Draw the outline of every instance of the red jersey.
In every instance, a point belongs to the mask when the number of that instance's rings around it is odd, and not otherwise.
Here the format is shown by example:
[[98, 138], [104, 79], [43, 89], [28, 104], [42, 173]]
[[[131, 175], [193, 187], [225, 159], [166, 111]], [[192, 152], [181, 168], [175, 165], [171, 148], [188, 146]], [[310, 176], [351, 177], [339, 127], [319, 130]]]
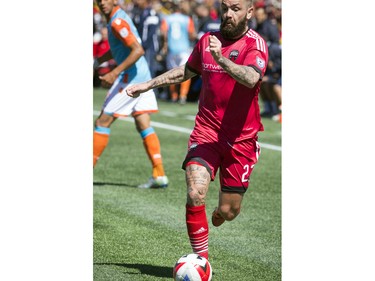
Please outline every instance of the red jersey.
[[227, 73], [216, 63], [209, 50], [209, 35], [215, 35], [222, 43], [222, 55], [235, 63], [241, 65], [252, 66], [263, 78], [268, 61], [268, 49], [266, 43], [262, 37], [250, 28], [247, 33], [239, 39], [231, 41], [225, 40], [221, 35], [219, 31], [206, 33], [199, 41], [195, 47], [187, 62], [189, 69], [201, 75], [202, 79], [202, 88], [200, 92], [199, 103], [199, 110], [196, 117], [195, 126], [192, 135], [199, 136], [207, 141], [214, 141], [223, 140], [231, 143], [256, 137], [258, 131], [263, 131], [263, 126], [261, 122], [258, 100], [258, 96], [260, 89], [260, 80], [252, 89], [238, 82]]

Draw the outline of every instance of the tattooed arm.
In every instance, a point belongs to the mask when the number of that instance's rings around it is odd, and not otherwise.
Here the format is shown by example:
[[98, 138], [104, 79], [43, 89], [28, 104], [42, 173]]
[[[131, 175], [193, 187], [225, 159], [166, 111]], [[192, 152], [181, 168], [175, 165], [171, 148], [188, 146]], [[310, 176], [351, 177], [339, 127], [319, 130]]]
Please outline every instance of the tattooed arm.
[[146, 82], [141, 83], [130, 86], [126, 90], [128, 96], [136, 98], [142, 93], [155, 88], [167, 86], [173, 84], [178, 84], [187, 80], [197, 75], [196, 73], [188, 70], [187, 63], [183, 65], [172, 69]]
[[237, 81], [242, 84], [252, 89], [260, 79], [260, 74], [253, 69], [252, 67], [241, 65], [236, 64], [230, 60], [222, 56], [221, 49], [221, 42], [214, 36], [210, 34], [210, 50], [213, 57], [218, 64], [232, 77]]

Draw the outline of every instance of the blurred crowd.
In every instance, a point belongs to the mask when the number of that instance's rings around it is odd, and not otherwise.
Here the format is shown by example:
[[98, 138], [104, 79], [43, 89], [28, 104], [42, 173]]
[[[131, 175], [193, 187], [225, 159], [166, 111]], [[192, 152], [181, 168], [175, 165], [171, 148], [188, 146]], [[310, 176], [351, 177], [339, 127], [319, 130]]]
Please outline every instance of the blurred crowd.
[[[185, 63], [195, 44], [204, 33], [220, 29], [220, 0], [119, 0], [119, 4], [131, 17], [140, 35], [145, 52], [145, 56], [150, 68], [152, 77], [156, 76], [179, 64]], [[262, 117], [281, 122], [282, 98], [281, 68], [282, 24], [282, 15], [281, 0], [254, 0], [254, 16], [248, 26], [257, 32], [266, 40], [269, 51], [269, 60], [266, 74], [261, 85], [260, 97], [263, 103]], [[201, 86], [200, 76], [194, 78], [176, 87], [157, 89], [156, 94], [158, 99], [182, 103], [190, 102], [197, 102]], [[99, 57], [109, 49], [106, 22], [94, 0], [93, 5], [93, 58]], [[98, 77], [106, 73], [116, 66], [113, 60], [102, 64], [94, 73], [94, 87], [102, 87]], [[185, 24], [187, 26], [177, 26], [177, 22], [181, 25]]]

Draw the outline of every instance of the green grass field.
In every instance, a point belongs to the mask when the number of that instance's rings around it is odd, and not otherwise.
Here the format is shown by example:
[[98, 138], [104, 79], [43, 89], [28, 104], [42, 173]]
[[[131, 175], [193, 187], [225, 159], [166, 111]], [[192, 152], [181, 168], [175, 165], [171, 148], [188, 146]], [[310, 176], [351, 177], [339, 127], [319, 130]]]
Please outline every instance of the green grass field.
[[[94, 170], [93, 190], [94, 194], [94, 281], [125, 280], [172, 280], [172, 269], [179, 256], [192, 252], [186, 230], [185, 215], [186, 190], [184, 172], [180, 167], [186, 152], [189, 134], [155, 126], [160, 123], [191, 129], [194, 124], [192, 117], [197, 111], [197, 103], [189, 103], [183, 106], [159, 100], [160, 112], [152, 115], [152, 121], [157, 122], [154, 127], [160, 139], [164, 166], [170, 181], [168, 188], [161, 190], [144, 190], [135, 188], [138, 184], [146, 182], [151, 173], [151, 166], [143, 147], [141, 139], [135, 128], [131, 118], [116, 121], [111, 128], [110, 144], [104, 152]], [[252, 174], [250, 186], [244, 198], [241, 213], [234, 221], [225, 223], [218, 228], [213, 227], [210, 220], [211, 213], [217, 204], [219, 187], [218, 179], [211, 183], [206, 202], [206, 209], [209, 220], [210, 232], [209, 244], [210, 260], [214, 272], [213, 280], [218, 281], [259, 281], [263, 280], [274, 281], [281, 280], [281, 151], [262, 147], [261, 157]], [[269, 119], [263, 119], [265, 131], [259, 134], [259, 142], [281, 147], [281, 125]], [[94, 89], [94, 120], [101, 107], [106, 91], [102, 89]]]

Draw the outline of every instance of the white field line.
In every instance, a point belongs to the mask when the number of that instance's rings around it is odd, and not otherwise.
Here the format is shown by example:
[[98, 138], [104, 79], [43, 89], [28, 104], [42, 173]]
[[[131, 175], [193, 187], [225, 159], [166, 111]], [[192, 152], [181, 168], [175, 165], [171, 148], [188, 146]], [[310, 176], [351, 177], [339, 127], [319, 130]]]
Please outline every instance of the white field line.
[[[167, 124], [154, 121], [151, 121], [151, 126], [159, 128], [162, 128], [167, 129], [173, 131], [189, 134], [190, 135], [192, 131], [192, 129], [189, 129], [177, 126]], [[276, 151], [281, 151], [281, 147], [279, 146], [274, 145], [265, 143], [259, 143], [262, 149], [263, 148], [264, 148]], [[134, 119], [129, 117], [121, 117], [117, 119], [132, 123], [134, 123]], [[100, 113], [100, 111], [95, 111], [94, 109], [94, 116], [98, 116]]]
[[160, 113], [160, 114], [165, 116], [172, 117], [176, 117], [178, 114], [174, 112], [166, 111], [162, 111], [158, 113]]
[[[166, 111], [160, 111], [159, 113], [162, 115], [169, 117], [174, 117], [178, 116], [178, 114], [174, 112]], [[184, 117], [182, 118], [189, 120], [195, 121], [195, 116], [193, 115], [184, 115]]]

